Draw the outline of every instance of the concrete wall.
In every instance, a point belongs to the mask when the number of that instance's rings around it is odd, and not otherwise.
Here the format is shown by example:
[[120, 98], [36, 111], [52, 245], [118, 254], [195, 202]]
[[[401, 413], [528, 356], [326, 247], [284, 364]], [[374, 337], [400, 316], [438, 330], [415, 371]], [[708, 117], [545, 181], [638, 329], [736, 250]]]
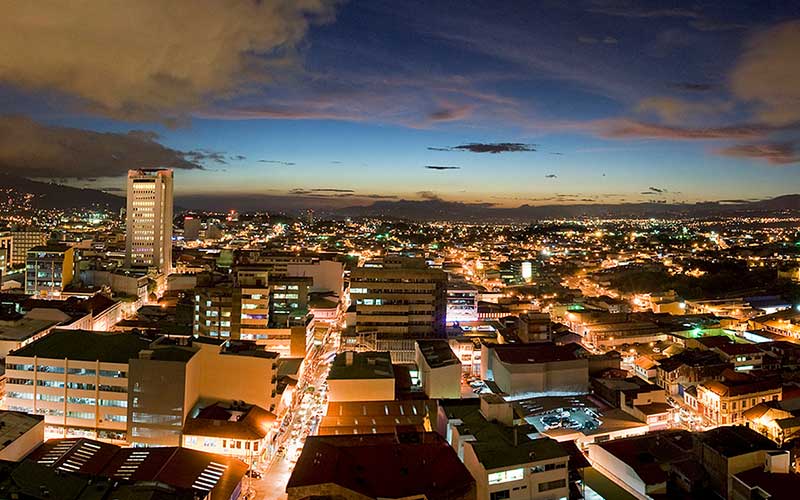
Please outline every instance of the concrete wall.
[[501, 362], [497, 357], [496, 353], [492, 351], [493, 362], [491, 363], [495, 381], [501, 390], [509, 394], [517, 394], [529, 392], [586, 392], [588, 388], [588, 364], [586, 359], [525, 365], [512, 365]]

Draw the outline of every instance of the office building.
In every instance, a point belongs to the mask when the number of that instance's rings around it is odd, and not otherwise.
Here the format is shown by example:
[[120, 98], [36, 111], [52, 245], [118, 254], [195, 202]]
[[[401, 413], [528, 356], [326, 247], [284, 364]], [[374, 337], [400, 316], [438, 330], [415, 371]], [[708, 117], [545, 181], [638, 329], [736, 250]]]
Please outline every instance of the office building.
[[209, 337], [244, 339], [254, 340], [265, 334], [269, 326], [270, 290], [268, 283], [269, 272], [257, 266], [235, 266], [233, 282], [220, 283], [205, 287], [198, 287], [195, 292], [194, 303], [194, 334]]
[[139, 352], [150, 343], [134, 335], [99, 333], [76, 330], [54, 330], [48, 335], [10, 354], [6, 359], [6, 388], [5, 409], [45, 416], [46, 437], [86, 437], [124, 443], [127, 439], [128, 383], [129, 359], [137, 357]]
[[447, 301], [446, 318], [448, 323], [478, 321], [478, 288], [465, 282], [449, 285], [447, 291]]
[[173, 191], [173, 174], [171, 169], [144, 169], [129, 171], [127, 181], [126, 247], [125, 262], [126, 267], [152, 267], [163, 273], [168, 274], [172, 267]]
[[277, 353], [264, 351], [253, 343], [241, 341], [178, 343], [164, 337], [152, 342], [132, 334], [62, 330], [55, 330], [48, 335], [10, 354], [6, 361], [7, 390], [5, 401], [6, 409], [45, 416], [47, 437], [84, 437], [139, 446], [180, 446], [183, 425], [200, 400], [221, 401], [243, 401], [273, 412], [281, 399], [277, 392]]
[[303, 318], [308, 312], [308, 294], [313, 282], [312, 277], [284, 276], [270, 278], [269, 290], [270, 324], [276, 327], [288, 327], [292, 322]]
[[188, 215], [184, 217], [184, 223], [183, 227], [184, 231], [184, 240], [191, 241], [198, 240], [200, 236], [201, 221], [199, 217], [194, 215]]
[[0, 278], [7, 274], [12, 266], [13, 242], [13, 235], [6, 233], [2, 233], [0, 236]]
[[335, 260], [320, 259], [307, 263], [290, 263], [286, 265], [286, 275], [294, 277], [308, 277], [312, 278], [312, 284], [309, 292], [331, 292], [336, 296], [341, 297], [344, 281], [344, 267], [343, 263]]
[[232, 317], [234, 309], [233, 303], [234, 299], [232, 287], [203, 287], [195, 289], [193, 330], [195, 335], [218, 338], [230, 338], [232, 329]]
[[414, 362], [414, 340], [428, 338], [444, 338], [446, 322], [446, 298], [447, 276], [441, 269], [428, 268], [423, 260], [404, 257], [389, 256], [375, 266], [355, 268], [351, 273], [350, 286], [351, 301], [356, 305], [355, 333], [373, 335], [376, 349], [391, 351], [394, 362]]
[[20, 266], [25, 264], [28, 250], [33, 247], [37, 246], [46, 245], [48, 238], [48, 233], [41, 231], [27, 230], [3, 233], [0, 237], [0, 248], [6, 248], [8, 253], [9, 262], [11, 266], [15, 267]]
[[75, 265], [75, 254], [74, 249], [62, 244], [51, 244], [29, 248], [27, 255], [25, 277], [25, 293], [30, 294], [35, 294], [50, 298], [60, 297], [62, 291], [72, 282]]

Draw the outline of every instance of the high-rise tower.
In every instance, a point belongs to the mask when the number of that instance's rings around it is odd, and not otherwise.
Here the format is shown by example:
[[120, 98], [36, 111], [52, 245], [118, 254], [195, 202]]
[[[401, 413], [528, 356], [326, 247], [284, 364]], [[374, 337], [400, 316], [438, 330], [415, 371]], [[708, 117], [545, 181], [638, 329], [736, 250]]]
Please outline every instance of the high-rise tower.
[[169, 273], [172, 265], [173, 197], [173, 173], [171, 169], [141, 169], [128, 171], [127, 184], [126, 247], [126, 267], [155, 267], [161, 272]]

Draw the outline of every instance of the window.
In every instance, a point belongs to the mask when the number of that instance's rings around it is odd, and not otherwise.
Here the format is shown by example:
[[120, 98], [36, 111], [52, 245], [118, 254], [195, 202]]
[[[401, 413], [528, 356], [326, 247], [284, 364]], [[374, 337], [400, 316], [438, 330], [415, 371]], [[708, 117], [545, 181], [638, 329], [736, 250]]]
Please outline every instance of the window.
[[488, 475], [488, 484], [498, 484], [506, 482], [519, 480], [524, 477], [524, 468], [518, 468], [510, 470], [492, 473]]
[[539, 492], [543, 492], [566, 487], [566, 479], [561, 479], [542, 483], [540, 483], [538, 487]]
[[71, 375], [93, 376], [97, 375], [94, 369], [77, 368], [68, 368], [67, 373]]
[[509, 499], [510, 497], [510, 490], [506, 489], [507, 490], [503, 490], [495, 492], [490, 493], [490, 500], [500, 500]]

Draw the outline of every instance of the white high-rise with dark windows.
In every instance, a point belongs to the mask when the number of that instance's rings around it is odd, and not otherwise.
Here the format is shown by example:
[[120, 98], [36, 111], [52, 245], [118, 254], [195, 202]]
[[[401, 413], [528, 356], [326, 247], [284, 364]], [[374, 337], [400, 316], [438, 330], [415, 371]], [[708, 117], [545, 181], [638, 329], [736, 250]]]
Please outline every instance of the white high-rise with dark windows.
[[173, 194], [173, 173], [171, 169], [141, 169], [128, 171], [127, 188], [127, 198], [126, 267], [156, 267], [160, 272], [169, 273], [172, 266]]

